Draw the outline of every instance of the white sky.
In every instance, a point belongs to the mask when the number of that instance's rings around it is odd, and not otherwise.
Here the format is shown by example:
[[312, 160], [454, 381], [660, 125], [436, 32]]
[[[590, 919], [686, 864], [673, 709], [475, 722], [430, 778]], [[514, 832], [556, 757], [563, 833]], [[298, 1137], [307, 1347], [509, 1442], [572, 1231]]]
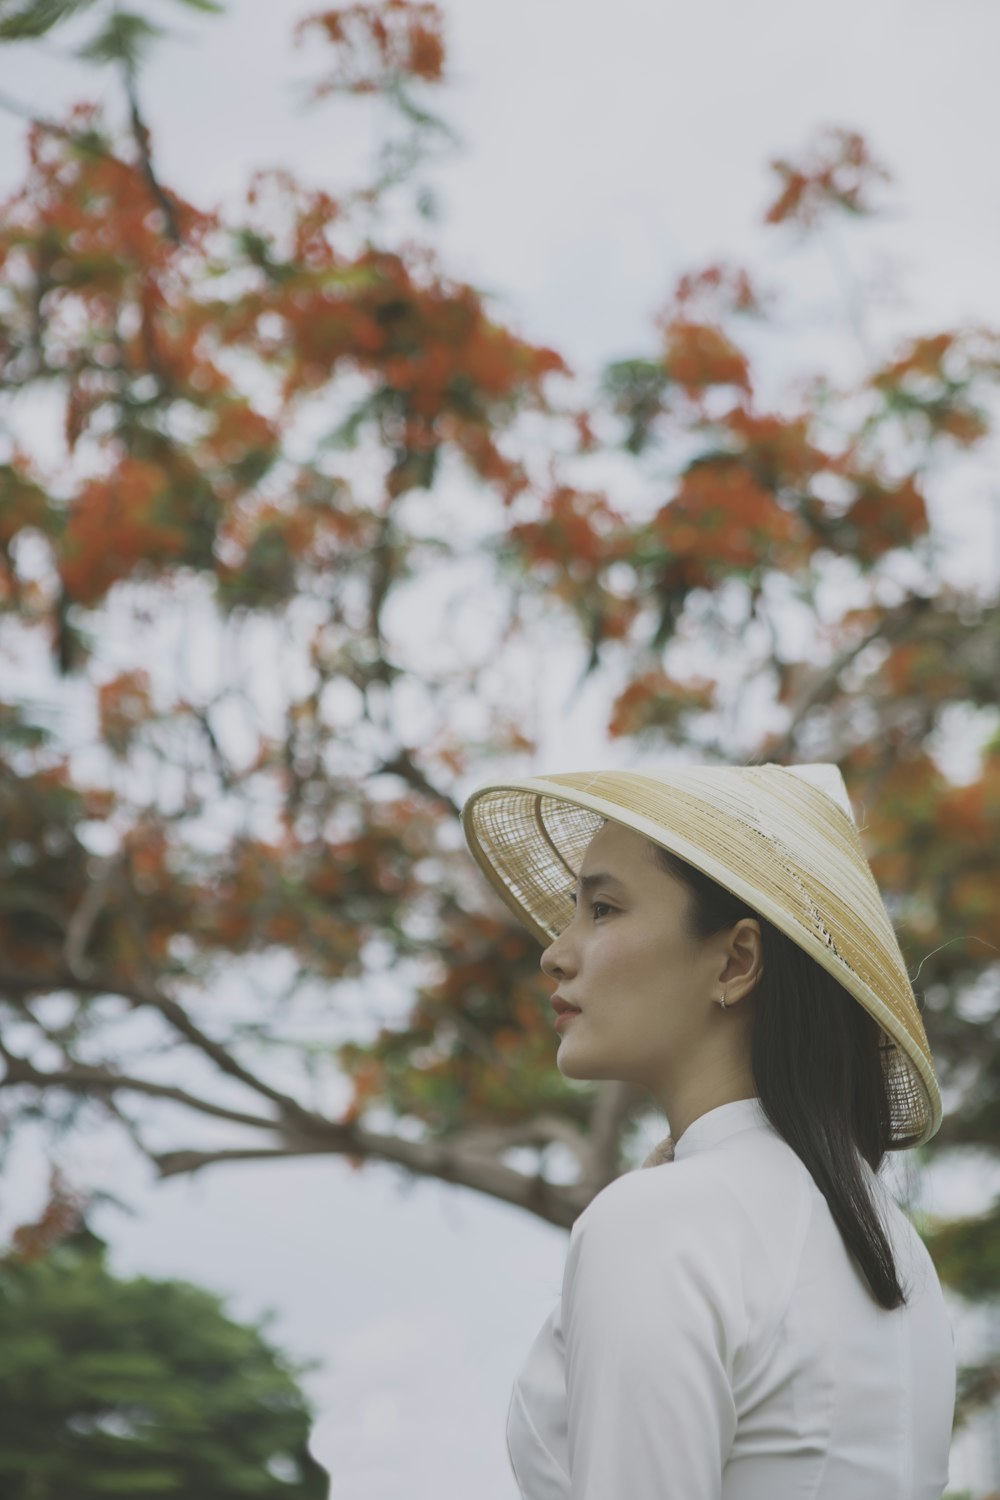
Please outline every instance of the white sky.
[[[791, 240], [756, 224], [772, 193], [767, 158], [798, 151], [821, 124], [860, 128], [897, 178], [887, 224], [839, 231], [839, 245], [856, 267], [881, 268], [890, 297], [873, 316], [872, 333], [930, 332], [968, 320], [1000, 326], [1000, 184], [995, 167], [1000, 125], [1000, 9], [990, 0], [846, 0], [821, 6], [797, 0], [700, 0], [699, 5], [625, 0], [447, 0], [452, 85], [436, 102], [465, 139], [465, 151], [435, 173], [445, 219], [434, 235], [449, 271], [497, 292], [525, 336], [552, 343], [586, 374], [603, 361], [651, 348], [650, 316], [678, 274], [719, 257], [765, 266], [770, 284], [792, 283]], [[106, 1211], [95, 1225], [110, 1237], [121, 1272], [184, 1276], [225, 1294], [238, 1317], [276, 1309], [273, 1337], [292, 1354], [326, 1362], [306, 1383], [321, 1407], [313, 1448], [331, 1471], [337, 1500], [397, 1500], [400, 1493], [439, 1500], [516, 1500], [503, 1434], [511, 1381], [559, 1289], [566, 1235], [486, 1199], [428, 1182], [401, 1195], [393, 1169], [378, 1166], [356, 1174], [338, 1160], [215, 1168], [201, 1179], [157, 1185], [108, 1137], [78, 1148], [73, 1160], [134, 1203], [134, 1220]], [[317, 186], [357, 182], [371, 142], [365, 111], [334, 105], [299, 113], [291, 106], [290, 79], [315, 77], [320, 65], [290, 47], [291, 24], [310, 9], [269, 0], [234, 0], [226, 20], [202, 22], [166, 0], [156, 11], [187, 38], [158, 48], [143, 90], [162, 176], [203, 204], [235, 204], [253, 168], [282, 164]], [[797, 273], [789, 369], [852, 362], [841, 285], [825, 251], [814, 250]], [[564, 712], [565, 661], [556, 660], [536, 693], [545, 720], [536, 771], [623, 758], [603, 741], [595, 695]], [[118, 95], [115, 85], [65, 58], [63, 37], [41, 49], [5, 52], [4, 89], [52, 115], [75, 98]], [[998, 575], [997, 488], [979, 472], [946, 509], [955, 534], [965, 533], [970, 568], [994, 582]], [[0, 1212], [0, 1233], [38, 1207], [42, 1190], [37, 1149], [27, 1137], [14, 1151]], [[924, 1206], [945, 1214], [982, 1206], [984, 1162], [926, 1184]], [[0, 192], [16, 186], [23, 166], [22, 124], [0, 114]], [[955, 1445], [950, 1484], [987, 1487], [986, 1438]], [[961, 1356], [972, 1357], [974, 1332], [955, 1309]]]

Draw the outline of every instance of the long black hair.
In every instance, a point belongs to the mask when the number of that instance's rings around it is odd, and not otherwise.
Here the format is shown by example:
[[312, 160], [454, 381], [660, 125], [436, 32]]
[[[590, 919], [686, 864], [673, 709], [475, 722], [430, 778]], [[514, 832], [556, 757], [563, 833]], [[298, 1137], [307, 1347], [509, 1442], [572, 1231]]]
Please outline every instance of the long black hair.
[[881, 1029], [876, 1020], [835, 978], [744, 901], [660, 845], [647, 840], [658, 866], [686, 886], [689, 896], [687, 919], [690, 935], [703, 939], [735, 924], [741, 917], [756, 917], [761, 931], [763, 972], [755, 988], [750, 1070], [765, 1115], [805, 1164], [825, 1198], [846, 1245], [855, 1258], [878, 1304], [889, 1311], [907, 1303], [897, 1277], [894, 1257], [862, 1166], [862, 1157], [877, 1174], [890, 1142], [890, 1103], [881, 1063]]

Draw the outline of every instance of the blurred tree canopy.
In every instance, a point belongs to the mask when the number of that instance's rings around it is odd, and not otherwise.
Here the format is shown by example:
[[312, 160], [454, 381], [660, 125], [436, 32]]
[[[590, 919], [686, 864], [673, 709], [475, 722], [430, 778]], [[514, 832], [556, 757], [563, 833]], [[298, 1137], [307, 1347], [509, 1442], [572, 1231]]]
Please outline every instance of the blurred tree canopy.
[[[85, 102], [57, 122], [30, 108], [24, 185], [0, 207], [0, 380], [5, 406], [0, 487], [0, 636], [6, 663], [0, 714], [0, 1086], [9, 1125], [38, 1115], [64, 1131], [113, 1114], [163, 1177], [231, 1159], [323, 1152], [467, 1185], [563, 1225], [636, 1157], [648, 1101], [626, 1084], [569, 1082], [558, 1074], [538, 949], [478, 879], [457, 825], [463, 795], [495, 772], [532, 769], [531, 667], [542, 641], [575, 642], [585, 682], [606, 693], [608, 732], [642, 752], [720, 762], [834, 760], [841, 765], [914, 977], [942, 1083], [960, 1101], [919, 1157], [1000, 1146], [997, 945], [992, 941], [1000, 846], [999, 622], [994, 593], [955, 579], [928, 501], [963, 457], [995, 436], [1000, 336], [989, 328], [924, 329], [871, 356], [850, 383], [820, 373], [779, 402], [763, 398], [755, 346], [780, 320], [780, 299], [740, 266], [716, 262], [677, 277], [643, 349], [586, 380], [442, 266], [428, 235], [386, 229], [388, 199], [411, 190], [417, 221], [434, 218], [424, 167], [449, 132], [426, 101], [449, 76], [439, 7], [387, 0], [335, 7], [300, 22], [299, 41], [325, 60], [312, 96], [385, 108], [388, 132], [373, 180], [337, 197], [276, 170], [255, 175], [238, 215], [194, 202], [161, 180], [140, 96], [143, 25], [84, 44], [91, 61], [120, 70], [125, 108], [119, 125]], [[833, 221], [872, 217], [888, 175], [859, 134], [830, 129], [798, 156], [773, 162], [773, 196], [761, 215], [783, 242], [821, 240]], [[944, 1281], [971, 1299], [997, 1296], [999, 1203], [968, 1223], [922, 1226]], [[21, 0], [0, 36], [20, 48], [85, 7]], [[962, 1373], [959, 1417], [1000, 1389], [996, 1360]], [[377, 1000], [389, 979], [406, 1004], [379, 1024]], [[973, 768], [956, 777], [946, 751], [961, 738]]]
[[106, 1266], [104, 1243], [85, 1226], [73, 1195], [58, 1183], [39, 1222], [18, 1229], [0, 1261], [0, 1491], [9, 1500], [105, 1500], [109, 1497], [175, 1494], [205, 1500], [326, 1500], [329, 1476], [307, 1449], [312, 1414], [297, 1385], [294, 1372], [256, 1329], [229, 1320], [216, 1297], [185, 1282], [115, 1278]]

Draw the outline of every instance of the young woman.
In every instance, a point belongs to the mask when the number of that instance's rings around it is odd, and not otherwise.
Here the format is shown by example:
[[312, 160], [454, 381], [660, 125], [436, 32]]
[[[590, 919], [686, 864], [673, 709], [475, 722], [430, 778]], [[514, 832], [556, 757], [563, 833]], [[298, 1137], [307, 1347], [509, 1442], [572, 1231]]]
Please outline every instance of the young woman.
[[545, 946], [541, 967], [556, 983], [557, 1065], [566, 1078], [628, 1080], [648, 1092], [666, 1114], [671, 1134], [639, 1170], [618, 1177], [596, 1194], [572, 1227], [559, 1302], [539, 1332], [513, 1387], [506, 1432], [512, 1468], [526, 1500], [939, 1500], [946, 1486], [956, 1389], [954, 1338], [935, 1268], [919, 1235], [878, 1174], [886, 1153], [922, 1144], [940, 1128], [942, 1105], [931, 1052], [896, 937], [861, 845], [842, 778], [836, 766], [764, 766], [560, 774], [481, 786], [468, 798], [461, 817], [470, 848], [493, 887]]

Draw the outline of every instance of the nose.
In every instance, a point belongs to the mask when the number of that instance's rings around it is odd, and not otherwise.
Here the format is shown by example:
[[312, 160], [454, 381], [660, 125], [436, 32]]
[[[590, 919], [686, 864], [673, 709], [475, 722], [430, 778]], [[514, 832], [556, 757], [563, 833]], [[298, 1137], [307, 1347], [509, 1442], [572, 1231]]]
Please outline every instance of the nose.
[[540, 966], [543, 972], [548, 977], [561, 981], [566, 974], [564, 951], [562, 946], [564, 934], [560, 934], [543, 952], [540, 958]]

